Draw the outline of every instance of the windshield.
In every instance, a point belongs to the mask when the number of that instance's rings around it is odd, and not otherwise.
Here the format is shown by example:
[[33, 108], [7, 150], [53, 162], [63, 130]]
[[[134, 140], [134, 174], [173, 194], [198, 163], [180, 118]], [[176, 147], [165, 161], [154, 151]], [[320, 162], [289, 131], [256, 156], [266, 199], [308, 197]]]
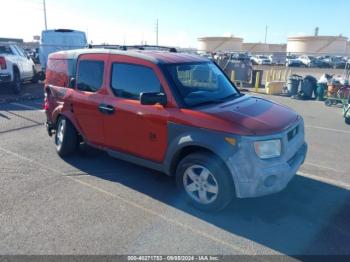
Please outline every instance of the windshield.
[[195, 106], [213, 103], [221, 103], [235, 98], [240, 96], [239, 92], [235, 88], [218, 67], [213, 63], [197, 63], [195, 64], [191, 64], [169, 65], [166, 67], [180, 94], [186, 106]]

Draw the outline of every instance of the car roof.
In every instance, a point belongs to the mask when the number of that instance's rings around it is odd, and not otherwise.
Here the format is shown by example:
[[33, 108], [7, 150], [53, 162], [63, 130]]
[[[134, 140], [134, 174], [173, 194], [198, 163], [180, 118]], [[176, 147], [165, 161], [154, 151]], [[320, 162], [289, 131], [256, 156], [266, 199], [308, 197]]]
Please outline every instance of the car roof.
[[93, 49], [81, 49], [65, 51], [62, 51], [50, 54], [49, 58], [54, 59], [64, 58], [67, 59], [77, 59], [80, 55], [87, 54], [100, 54], [121, 55], [133, 57], [138, 58], [149, 61], [156, 64], [176, 64], [180, 63], [203, 62], [209, 62], [210, 60], [204, 57], [197, 55], [164, 51], [144, 50], [127, 50], [127, 51], [111, 49]]

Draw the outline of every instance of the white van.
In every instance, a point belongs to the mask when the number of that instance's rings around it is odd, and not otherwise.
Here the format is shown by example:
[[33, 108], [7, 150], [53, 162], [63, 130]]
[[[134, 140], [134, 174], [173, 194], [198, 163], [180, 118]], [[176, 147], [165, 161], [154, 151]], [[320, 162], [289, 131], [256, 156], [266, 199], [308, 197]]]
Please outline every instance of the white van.
[[85, 32], [75, 30], [67, 29], [58, 29], [54, 30], [46, 30], [42, 31], [40, 46], [39, 51], [39, 58], [43, 73], [45, 72], [49, 54], [59, 51], [77, 49], [86, 48], [88, 45], [86, 36]]

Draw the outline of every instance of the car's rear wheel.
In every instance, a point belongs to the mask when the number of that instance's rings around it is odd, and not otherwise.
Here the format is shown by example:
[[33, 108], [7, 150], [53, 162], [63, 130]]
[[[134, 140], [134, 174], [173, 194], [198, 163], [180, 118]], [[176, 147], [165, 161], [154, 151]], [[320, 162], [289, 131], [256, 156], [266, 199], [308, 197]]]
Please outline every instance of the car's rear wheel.
[[194, 153], [187, 156], [182, 160], [180, 162], [177, 169], [176, 177], [177, 183], [182, 193], [188, 202], [195, 207], [202, 210], [209, 211], [221, 210], [227, 206], [231, 201], [234, 195], [234, 187], [231, 175], [229, 173], [226, 167], [216, 156], [206, 153]]
[[13, 92], [16, 94], [19, 94], [21, 91], [21, 84], [20, 75], [18, 71], [16, 70], [14, 70], [13, 80], [12, 85]]
[[78, 142], [78, 135], [76, 130], [69, 120], [62, 116], [58, 119], [55, 137], [56, 150], [59, 155], [63, 157], [71, 154], [76, 150]]

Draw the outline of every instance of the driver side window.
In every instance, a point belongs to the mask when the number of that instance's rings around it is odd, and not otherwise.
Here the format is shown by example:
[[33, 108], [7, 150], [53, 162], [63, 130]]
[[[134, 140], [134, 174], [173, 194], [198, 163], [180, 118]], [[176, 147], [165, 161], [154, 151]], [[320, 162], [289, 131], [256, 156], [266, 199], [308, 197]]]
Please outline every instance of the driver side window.
[[112, 71], [111, 88], [114, 94], [118, 97], [135, 100], [140, 100], [140, 93], [157, 93], [161, 92], [161, 84], [157, 76], [154, 71], [150, 68], [145, 66], [129, 64], [114, 63], [112, 67]]

